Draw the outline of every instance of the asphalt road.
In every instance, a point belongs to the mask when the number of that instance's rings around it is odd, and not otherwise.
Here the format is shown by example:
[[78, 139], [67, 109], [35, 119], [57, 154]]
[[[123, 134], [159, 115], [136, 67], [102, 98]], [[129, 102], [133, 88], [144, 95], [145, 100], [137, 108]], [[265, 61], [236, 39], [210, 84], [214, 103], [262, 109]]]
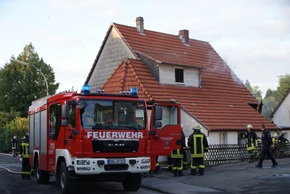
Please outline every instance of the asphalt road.
[[[21, 169], [21, 164], [20, 157], [13, 157], [7, 154], [0, 154], [0, 194], [49, 194], [53, 193], [54, 194], [61, 194], [60, 189], [54, 184], [55, 177], [51, 176], [49, 184], [43, 185], [37, 184], [34, 176], [29, 180], [22, 180], [20, 173]], [[161, 193], [148, 188], [141, 188], [136, 192], [125, 192], [123, 189], [122, 183], [118, 182], [96, 182], [92, 183], [82, 183], [79, 187], [78, 191], [75, 193], [87, 194], [91, 194], [96, 193], [103, 194], [107, 193], [114, 194], [136, 194], [136, 193], [140, 194], [151, 193], [156, 194]]]
[[[98, 182], [87, 184], [82, 184], [77, 192], [84, 194], [101, 193], [124, 194], [128, 193], [133, 194], [157, 193], [178, 194], [252, 194], [258, 194], [262, 193], [267, 194], [290, 194], [290, 158], [285, 158], [283, 159], [277, 159], [278, 165], [277, 167], [273, 168], [270, 160], [265, 160], [263, 164], [263, 168], [256, 168], [254, 163], [243, 162], [206, 167], [204, 176], [189, 176], [190, 170], [184, 170], [184, 176], [178, 177], [174, 177], [173, 174], [164, 170], [158, 174], [154, 174], [153, 177], [147, 177], [142, 179], [142, 186], [138, 192], [127, 192], [123, 191], [122, 183], [110, 182]], [[28, 180], [22, 180], [19, 173], [21, 169], [21, 164], [18, 157], [14, 158], [10, 155], [4, 155], [0, 153], [0, 194], [50, 194], [52, 193], [57, 194], [61, 192], [54, 184], [52, 176], [50, 184], [44, 185], [37, 185], [35, 178]], [[4, 165], [5, 169], [2, 168]]]

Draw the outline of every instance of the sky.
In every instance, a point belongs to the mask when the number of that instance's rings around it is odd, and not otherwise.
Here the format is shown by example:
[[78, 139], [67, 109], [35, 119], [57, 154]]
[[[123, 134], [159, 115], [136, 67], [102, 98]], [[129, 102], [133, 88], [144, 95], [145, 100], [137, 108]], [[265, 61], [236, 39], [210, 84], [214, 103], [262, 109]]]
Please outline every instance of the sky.
[[40, 57], [53, 68], [56, 80], [60, 85], [58, 93], [73, 88], [79, 92], [85, 81], [102, 44], [109, 26], [113, 23], [136, 27], [136, 17], [142, 16], [144, 20], [144, 29], [177, 35], [179, 30], [188, 29], [190, 38], [209, 42], [237, 76], [244, 82], [248, 80], [252, 86], [258, 86], [264, 95], [268, 89], [277, 90], [279, 76], [290, 74], [290, 0], [162, 0], [145, 0], [141, 1], [131, 0], [0, 0], [0, 68], [9, 63], [12, 56], [16, 57], [22, 53], [25, 46], [31, 43]]

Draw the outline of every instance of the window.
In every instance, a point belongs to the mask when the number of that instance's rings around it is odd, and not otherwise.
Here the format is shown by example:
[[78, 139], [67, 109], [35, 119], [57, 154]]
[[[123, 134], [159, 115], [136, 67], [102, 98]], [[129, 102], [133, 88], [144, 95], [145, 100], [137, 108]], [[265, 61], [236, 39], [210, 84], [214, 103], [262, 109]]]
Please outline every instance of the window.
[[59, 104], [55, 104], [50, 106], [50, 116], [49, 114], [50, 122], [50, 137], [54, 138], [52, 139], [57, 139], [58, 134], [60, 130], [61, 122], [61, 105]]
[[68, 115], [68, 123], [72, 126], [70, 127], [75, 128], [75, 108], [76, 110], [75, 105], [71, 104], [69, 104], [68, 113], [69, 117]]
[[177, 125], [178, 123], [178, 111], [177, 107], [171, 106], [162, 106], [162, 116], [163, 114], [162, 119], [162, 128], [166, 126], [167, 125]]
[[227, 144], [227, 133], [226, 132], [222, 132], [219, 134], [220, 144]]
[[145, 105], [143, 101], [135, 101], [115, 100], [117, 101], [111, 100], [101, 100], [93, 99], [91, 100], [82, 100], [86, 105], [81, 111], [81, 120], [82, 126], [86, 129], [120, 129], [120, 127], [123, 129], [137, 129], [135, 130], [145, 129], [146, 119]]
[[178, 83], [184, 83], [184, 70], [183, 69], [175, 68], [175, 82]]

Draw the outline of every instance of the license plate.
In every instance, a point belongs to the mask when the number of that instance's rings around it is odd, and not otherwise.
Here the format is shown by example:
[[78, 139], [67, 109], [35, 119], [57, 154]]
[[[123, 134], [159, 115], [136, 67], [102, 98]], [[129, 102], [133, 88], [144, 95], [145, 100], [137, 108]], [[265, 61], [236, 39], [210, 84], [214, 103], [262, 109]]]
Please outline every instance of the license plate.
[[108, 164], [125, 164], [126, 162], [126, 160], [124, 159], [109, 159], [108, 162]]

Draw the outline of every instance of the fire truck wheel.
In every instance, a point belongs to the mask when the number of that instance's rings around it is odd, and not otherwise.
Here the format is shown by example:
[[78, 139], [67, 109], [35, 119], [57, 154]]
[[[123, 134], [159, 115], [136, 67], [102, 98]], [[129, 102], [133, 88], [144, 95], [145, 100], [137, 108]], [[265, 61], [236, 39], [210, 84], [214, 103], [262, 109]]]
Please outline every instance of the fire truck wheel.
[[59, 177], [60, 182], [61, 192], [62, 194], [66, 194], [75, 193], [77, 188], [77, 182], [72, 178], [70, 178], [70, 171], [69, 173], [68, 169], [66, 165], [66, 162], [62, 162], [61, 164], [60, 171], [60, 175], [59, 173], [60, 179]]
[[135, 173], [133, 174], [129, 174], [122, 183], [123, 183], [124, 190], [127, 191], [138, 191], [141, 185], [141, 181], [142, 177], [141, 173]]
[[47, 184], [49, 182], [50, 176], [49, 172], [44, 171], [39, 169], [39, 162], [38, 159], [35, 163], [34, 167], [35, 169], [35, 176], [38, 184]]

